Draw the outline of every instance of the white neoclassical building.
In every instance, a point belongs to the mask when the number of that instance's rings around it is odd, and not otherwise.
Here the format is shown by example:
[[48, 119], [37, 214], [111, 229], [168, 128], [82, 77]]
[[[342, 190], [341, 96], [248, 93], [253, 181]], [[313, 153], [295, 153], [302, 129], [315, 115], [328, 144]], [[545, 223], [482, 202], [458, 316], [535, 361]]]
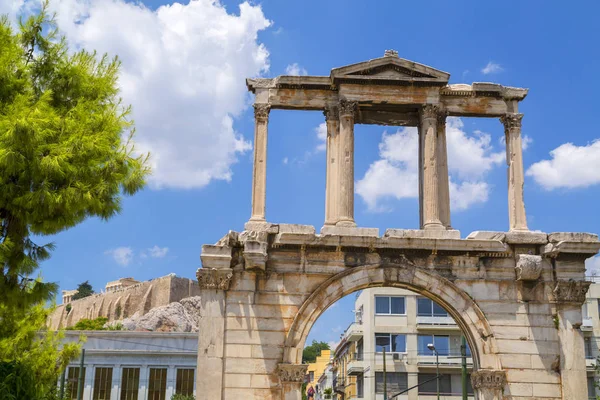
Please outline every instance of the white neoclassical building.
[[[173, 394], [177, 393], [195, 395], [197, 390], [195, 384], [198, 341], [198, 333], [107, 331], [66, 331], [66, 341], [77, 341], [82, 332], [88, 338], [83, 346], [85, 350], [84, 365], [84, 380], [83, 400], [170, 400]], [[66, 370], [66, 399], [77, 399], [77, 382], [79, 375], [79, 360], [74, 360]]]

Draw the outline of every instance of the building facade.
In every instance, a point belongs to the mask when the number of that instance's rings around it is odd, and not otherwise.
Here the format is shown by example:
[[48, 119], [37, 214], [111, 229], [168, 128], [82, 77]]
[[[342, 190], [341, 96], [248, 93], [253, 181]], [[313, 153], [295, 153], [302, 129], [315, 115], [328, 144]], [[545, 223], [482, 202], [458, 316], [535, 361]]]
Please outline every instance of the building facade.
[[[338, 385], [336, 389], [337, 398], [347, 400], [361, 398], [380, 400], [384, 398], [384, 363], [387, 379], [387, 397], [414, 386], [421, 385], [395, 398], [408, 400], [425, 399], [435, 399], [437, 395], [436, 368], [436, 350], [439, 358], [441, 399], [458, 400], [462, 398], [461, 351], [461, 330], [444, 309], [430, 299], [404, 289], [373, 288], [364, 290], [357, 295], [355, 303], [355, 320], [345, 332], [334, 354]], [[473, 367], [469, 348], [465, 346], [468, 374]], [[473, 390], [467, 378], [467, 389], [469, 398], [473, 398]], [[435, 350], [427, 348], [432, 343]]]
[[330, 363], [331, 355], [331, 350], [322, 350], [320, 354], [316, 358], [315, 362], [308, 364], [307, 373], [306, 372], [307, 380], [307, 394], [310, 387], [312, 387], [315, 393], [319, 392], [318, 381], [325, 371], [327, 367]]
[[582, 321], [581, 330], [584, 336], [584, 342], [586, 362], [588, 395], [590, 399], [597, 399], [597, 396], [600, 396], [600, 389], [596, 386], [595, 381], [597, 381], [596, 367], [598, 358], [600, 354], [600, 277], [588, 277], [588, 280], [595, 282], [590, 287], [588, 291], [586, 301], [583, 306], [582, 313], [583, 317]]
[[[102, 331], [85, 331], [87, 340], [83, 346], [85, 350], [83, 378], [83, 400], [170, 400], [175, 393], [196, 396], [196, 385], [197, 333], [154, 332]], [[77, 399], [77, 389], [80, 364], [80, 360], [74, 360], [66, 369], [65, 399], [72, 400]], [[76, 342], [82, 332], [76, 331], [67, 331], [65, 341]]]

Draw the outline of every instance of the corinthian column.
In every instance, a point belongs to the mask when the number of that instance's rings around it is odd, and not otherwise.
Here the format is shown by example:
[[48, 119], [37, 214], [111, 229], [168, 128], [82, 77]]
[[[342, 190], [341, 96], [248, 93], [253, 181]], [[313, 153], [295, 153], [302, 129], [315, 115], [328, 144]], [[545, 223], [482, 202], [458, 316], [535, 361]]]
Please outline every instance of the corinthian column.
[[338, 167], [339, 193], [337, 197], [338, 204], [337, 209], [338, 219], [336, 223], [337, 226], [356, 226], [354, 219], [354, 117], [357, 107], [357, 102], [341, 100], [340, 103], [339, 112], [340, 126], [338, 155], [339, 163]]
[[425, 104], [422, 109], [420, 116], [421, 120], [420, 141], [422, 148], [420, 152], [422, 173], [422, 198], [420, 202], [422, 205], [421, 211], [422, 229], [433, 229], [440, 230], [445, 228], [440, 219], [439, 195], [438, 178], [439, 173], [438, 162], [437, 117], [439, 110], [437, 106], [430, 104]]
[[339, 113], [337, 107], [327, 107], [324, 112], [326, 120], [327, 131], [326, 152], [326, 179], [325, 210], [325, 220], [324, 225], [335, 225], [338, 219], [337, 205], [339, 194], [339, 186], [338, 171], [339, 159], [338, 155], [339, 147]]
[[504, 125], [505, 129], [506, 149], [506, 159], [508, 167], [508, 196], [510, 231], [528, 230], [527, 226], [524, 202], [524, 191], [523, 193], [524, 179], [521, 134], [521, 123], [523, 114], [507, 114], [501, 117], [501, 121]]
[[437, 116], [437, 148], [438, 170], [438, 190], [440, 213], [439, 217], [442, 224], [447, 229], [451, 229], [450, 205], [449, 184], [449, 176], [446, 137], [446, 123], [447, 111], [440, 111]]
[[254, 104], [255, 124], [254, 151], [253, 177], [252, 196], [252, 213], [250, 221], [261, 222], [265, 222], [266, 188], [266, 173], [267, 139], [267, 134], [268, 120], [270, 108], [269, 104]]

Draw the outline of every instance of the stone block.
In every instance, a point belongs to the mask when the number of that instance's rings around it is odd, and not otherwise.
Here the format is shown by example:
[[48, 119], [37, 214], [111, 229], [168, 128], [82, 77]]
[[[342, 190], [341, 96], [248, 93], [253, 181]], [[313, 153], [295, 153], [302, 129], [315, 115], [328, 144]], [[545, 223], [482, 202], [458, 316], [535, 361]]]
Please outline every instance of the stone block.
[[279, 224], [279, 231], [275, 238], [275, 243], [290, 244], [304, 244], [311, 241], [315, 239], [315, 234], [316, 232], [314, 226], [309, 225], [289, 224]]
[[228, 246], [208, 245], [203, 245], [202, 247], [201, 260], [203, 268], [222, 269], [230, 268], [232, 259], [232, 248]]
[[387, 229], [385, 232], [384, 237], [402, 238], [420, 238], [443, 239], [460, 239], [460, 231], [456, 230], [430, 230], [418, 229], [420, 230], [412, 229]]
[[321, 229], [321, 236], [360, 236], [375, 237], [379, 237], [379, 228], [365, 228], [353, 227], [331, 226], [323, 226]]
[[506, 234], [505, 232], [489, 231], [474, 231], [469, 234], [466, 239], [471, 240], [493, 240], [504, 241]]
[[540, 278], [542, 268], [542, 257], [537, 255], [520, 254], [518, 255], [517, 264], [515, 268], [518, 281], [534, 281]]
[[249, 221], [245, 223], [244, 228], [245, 231], [255, 231], [259, 232], [263, 231], [269, 233], [278, 233], [279, 229], [279, 225], [266, 222]]
[[594, 243], [598, 242], [598, 235], [589, 233], [569, 232], [556, 232], [548, 234], [548, 238], [549, 242], [554, 243], [563, 242], [561, 241], [571, 242]]
[[548, 235], [542, 232], [524, 231], [513, 231], [505, 233], [505, 242], [509, 244], [539, 245], [546, 244], [548, 243]]

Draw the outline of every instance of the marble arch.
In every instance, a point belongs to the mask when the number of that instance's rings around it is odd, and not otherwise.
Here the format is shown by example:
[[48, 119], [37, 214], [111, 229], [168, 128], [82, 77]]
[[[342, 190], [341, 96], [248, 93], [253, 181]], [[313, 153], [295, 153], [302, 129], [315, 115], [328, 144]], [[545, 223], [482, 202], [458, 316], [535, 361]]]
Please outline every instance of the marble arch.
[[[587, 399], [587, 389], [581, 307], [590, 283], [585, 280], [585, 260], [598, 252], [600, 245], [597, 234], [564, 232], [546, 233], [528, 230], [525, 212], [521, 128], [523, 116], [517, 108], [529, 91], [492, 83], [450, 84], [448, 73], [401, 58], [393, 51], [387, 51], [383, 57], [331, 70], [330, 77], [282, 76], [272, 79], [248, 79], [247, 86], [255, 95], [255, 137], [251, 216], [242, 232], [230, 231], [215, 244], [203, 246], [197, 276], [201, 291], [200, 326], [198, 353], [197, 396], [198, 400], [298, 400], [307, 365], [300, 364], [302, 344], [313, 322], [332, 301], [360, 288], [379, 285], [402, 286], [437, 300], [454, 316], [468, 338], [476, 359], [472, 381], [478, 400]], [[276, 109], [323, 110], [328, 127], [325, 220], [319, 234], [313, 226], [269, 222], [266, 215], [266, 156], [269, 112]], [[419, 134], [419, 178], [420, 229], [386, 229], [382, 236], [377, 228], [358, 227], [354, 219], [354, 151], [353, 128], [355, 123], [417, 126]], [[448, 116], [497, 117], [504, 125], [507, 145], [508, 231], [475, 231], [464, 237], [451, 226], [444, 119]]]

